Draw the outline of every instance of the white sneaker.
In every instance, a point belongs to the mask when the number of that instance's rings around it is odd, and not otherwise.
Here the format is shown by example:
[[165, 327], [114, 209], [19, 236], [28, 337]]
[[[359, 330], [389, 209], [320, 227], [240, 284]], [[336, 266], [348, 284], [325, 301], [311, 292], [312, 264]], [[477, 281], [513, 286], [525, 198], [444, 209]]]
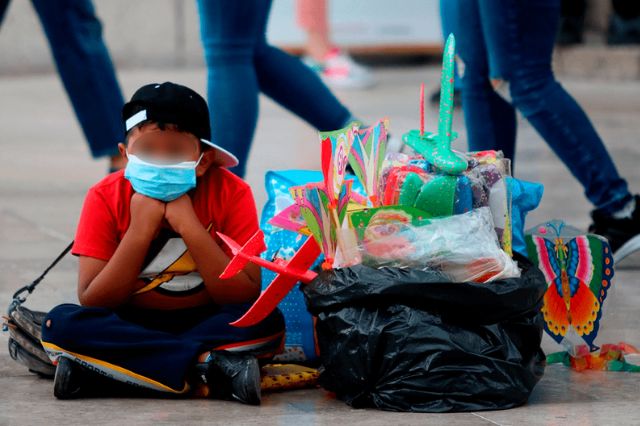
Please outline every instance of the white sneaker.
[[325, 58], [324, 62], [319, 62], [309, 57], [303, 58], [303, 62], [313, 70], [318, 73], [326, 84], [332, 87], [342, 89], [363, 89], [368, 88], [374, 85], [375, 81], [370, 70], [364, 66], [357, 64], [348, 54], [336, 48], [330, 51]]

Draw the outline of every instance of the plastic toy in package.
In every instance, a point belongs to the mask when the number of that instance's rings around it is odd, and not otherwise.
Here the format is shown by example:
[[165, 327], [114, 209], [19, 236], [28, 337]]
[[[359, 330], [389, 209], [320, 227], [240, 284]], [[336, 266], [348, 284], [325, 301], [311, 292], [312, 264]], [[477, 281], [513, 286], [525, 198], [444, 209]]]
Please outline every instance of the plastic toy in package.
[[[516, 263], [501, 249], [494, 229], [492, 215], [487, 207], [476, 209], [464, 214], [434, 219], [419, 219], [412, 216], [405, 210], [388, 207], [376, 211], [367, 221], [350, 218], [354, 226], [357, 242], [346, 249], [352, 252], [342, 253], [342, 259], [360, 258], [363, 264], [370, 266], [388, 266], [440, 271], [454, 282], [486, 282], [498, 279], [519, 277], [520, 271]], [[364, 216], [366, 211], [359, 215]]]
[[493, 215], [495, 228], [502, 247], [509, 255], [513, 255], [512, 240], [512, 201], [510, 187], [507, 182], [511, 173], [510, 160], [505, 158], [501, 151], [483, 151], [469, 153], [471, 160], [466, 175], [471, 183], [471, 190], [473, 194], [473, 208], [489, 206]]
[[408, 165], [397, 167], [391, 167], [386, 171], [382, 185], [382, 204], [387, 206], [398, 205], [414, 207], [428, 214], [432, 217], [441, 217], [468, 212], [472, 209], [472, 193], [469, 179], [465, 176], [457, 176], [438, 174], [430, 174], [414, 165]]
[[382, 174], [379, 190], [382, 205], [389, 206], [397, 205], [413, 207], [432, 217], [444, 217], [468, 212], [475, 208], [490, 207], [493, 216], [494, 226], [502, 248], [507, 254], [512, 255], [511, 192], [508, 182], [510, 171], [510, 161], [504, 158], [502, 152], [489, 151], [468, 154], [468, 169], [459, 175], [451, 175], [438, 172], [436, 168], [419, 155], [391, 154], [388, 158]]

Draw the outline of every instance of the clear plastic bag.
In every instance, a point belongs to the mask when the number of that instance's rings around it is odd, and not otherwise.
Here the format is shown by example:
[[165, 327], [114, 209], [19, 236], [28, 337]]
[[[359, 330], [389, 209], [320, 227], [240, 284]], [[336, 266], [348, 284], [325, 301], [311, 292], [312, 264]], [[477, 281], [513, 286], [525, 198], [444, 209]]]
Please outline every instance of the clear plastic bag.
[[508, 255], [512, 255], [511, 195], [507, 180], [510, 175], [510, 160], [505, 159], [501, 151], [483, 151], [466, 154], [469, 166], [467, 170], [456, 176], [439, 173], [421, 155], [390, 154], [387, 158], [378, 190], [380, 203], [385, 206], [397, 205], [415, 207], [433, 217], [441, 217], [466, 213], [475, 208], [490, 207], [496, 232], [502, 248]]
[[[403, 267], [424, 270], [433, 270], [442, 272], [455, 282], [465, 282], [469, 281], [486, 282], [501, 278], [513, 278], [521, 275], [517, 265], [500, 247], [489, 208], [485, 207], [467, 213], [439, 219], [408, 220], [404, 221], [398, 219], [407, 212], [394, 212], [389, 208], [380, 211], [379, 217], [373, 216], [364, 230], [356, 230], [355, 244], [344, 244], [340, 259], [357, 259], [365, 265], [376, 267], [385, 266]], [[344, 264], [336, 266], [348, 266], [349, 262]]]

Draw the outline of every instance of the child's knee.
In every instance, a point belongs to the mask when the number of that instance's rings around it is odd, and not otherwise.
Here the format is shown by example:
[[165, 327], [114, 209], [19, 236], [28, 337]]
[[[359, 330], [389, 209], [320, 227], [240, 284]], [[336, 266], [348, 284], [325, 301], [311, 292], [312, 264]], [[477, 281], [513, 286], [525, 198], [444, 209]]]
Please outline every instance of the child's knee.
[[103, 309], [97, 308], [89, 308], [74, 304], [62, 304], [53, 308], [46, 315], [42, 325], [42, 340], [51, 343], [60, 343], [68, 340], [70, 336], [74, 335], [76, 330], [80, 329], [80, 321], [94, 311]]
[[63, 304], [55, 307], [48, 312], [42, 324], [42, 341], [51, 342], [60, 341], [59, 336], [65, 333], [69, 326], [69, 320], [70, 314], [72, 314], [78, 306], [73, 304]]

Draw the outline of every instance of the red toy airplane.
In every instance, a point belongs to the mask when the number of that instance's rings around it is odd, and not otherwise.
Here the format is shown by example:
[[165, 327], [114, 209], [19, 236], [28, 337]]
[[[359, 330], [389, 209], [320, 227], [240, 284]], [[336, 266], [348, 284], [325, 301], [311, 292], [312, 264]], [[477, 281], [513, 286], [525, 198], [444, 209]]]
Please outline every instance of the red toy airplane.
[[309, 269], [321, 253], [321, 249], [313, 237], [309, 237], [300, 248], [288, 262], [281, 259], [276, 259], [272, 262], [259, 257], [263, 243], [263, 233], [259, 229], [242, 247], [231, 238], [219, 232], [217, 234], [230, 249], [234, 256], [220, 276], [223, 279], [232, 277], [242, 270], [249, 261], [279, 274], [274, 279], [261, 294], [257, 300], [243, 316], [230, 324], [237, 327], [246, 327], [254, 325], [266, 318], [277, 306], [280, 302], [298, 282], [309, 283], [318, 275]]

